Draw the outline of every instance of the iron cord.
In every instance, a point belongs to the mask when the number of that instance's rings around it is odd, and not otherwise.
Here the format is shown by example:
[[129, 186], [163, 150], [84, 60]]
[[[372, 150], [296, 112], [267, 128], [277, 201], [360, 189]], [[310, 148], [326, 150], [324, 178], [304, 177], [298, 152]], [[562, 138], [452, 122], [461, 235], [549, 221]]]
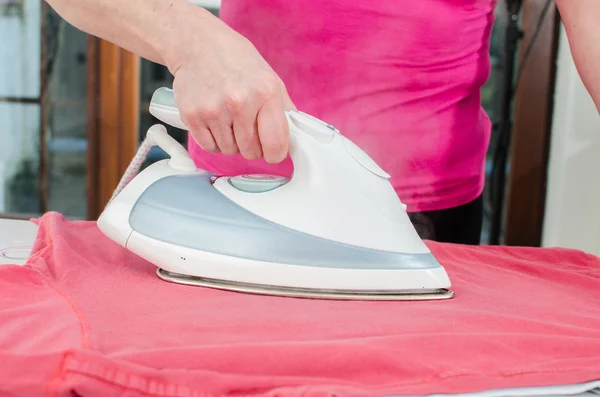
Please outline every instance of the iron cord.
[[138, 174], [141, 167], [147, 156], [152, 148], [156, 143], [152, 136], [148, 135], [143, 141], [138, 149], [134, 157], [127, 168], [112, 196], [108, 203], [113, 201], [115, 198], [134, 177]]

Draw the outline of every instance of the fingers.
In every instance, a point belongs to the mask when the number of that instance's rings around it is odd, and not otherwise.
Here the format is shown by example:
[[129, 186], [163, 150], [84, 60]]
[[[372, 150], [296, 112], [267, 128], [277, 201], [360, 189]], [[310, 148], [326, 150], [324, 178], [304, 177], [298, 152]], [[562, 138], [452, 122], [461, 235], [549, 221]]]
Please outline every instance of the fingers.
[[191, 90], [186, 90], [178, 100], [181, 117], [194, 139], [203, 150], [231, 155], [239, 153], [247, 160], [255, 160], [262, 157], [269, 163], [279, 163], [288, 156], [289, 130], [285, 109], [297, 109], [290, 98], [284, 85], [276, 78], [264, 77], [256, 78], [252, 84], [246, 86], [213, 91], [213, 96], [199, 99]]
[[231, 122], [222, 118], [226, 113], [222, 111], [217, 111], [218, 107], [204, 104], [198, 104], [197, 106], [184, 108], [180, 112], [183, 121], [189, 129], [192, 136], [198, 145], [204, 150], [215, 153], [221, 152], [227, 155], [232, 155], [238, 153], [238, 149], [233, 132]]
[[208, 128], [193, 128], [195, 129], [190, 129], [190, 133], [196, 142], [203, 150], [214, 153], [218, 153], [220, 151], [218, 146], [211, 132]]
[[[229, 100], [228, 107], [234, 116], [233, 126], [234, 134], [239, 150], [243, 157], [249, 160], [253, 160], [263, 157], [268, 163], [278, 163], [284, 160], [288, 154], [289, 134], [287, 120], [284, 113], [284, 98], [286, 97], [289, 104], [293, 105], [286, 92], [281, 91], [283, 86], [277, 81], [270, 83], [266, 77], [259, 86], [255, 86], [255, 90], [251, 95], [237, 96], [238, 101]], [[246, 102], [241, 98], [247, 98]]]
[[289, 126], [284, 111], [283, 102], [281, 97], [265, 101], [258, 114], [257, 120], [258, 128], [258, 132], [263, 152], [263, 156], [266, 162], [271, 163], [278, 163], [284, 160], [288, 154], [289, 136]]
[[211, 132], [206, 123], [202, 122], [198, 116], [198, 112], [193, 108], [183, 108], [180, 112], [180, 116], [185, 125], [188, 127], [189, 131], [196, 142], [203, 150], [215, 153], [220, 151], [218, 146]]
[[245, 159], [250, 160], [256, 160], [263, 157], [263, 153], [258, 133], [258, 126], [256, 120], [256, 112], [254, 112], [254, 116], [251, 116], [252, 112], [249, 111], [243, 115], [241, 115], [235, 119], [233, 125], [235, 138], [240, 152]]
[[246, 160], [255, 160], [262, 157], [262, 151], [257, 131], [256, 122], [256, 115], [259, 108], [256, 105], [252, 100], [252, 95], [242, 94], [241, 91], [232, 91], [227, 97], [225, 101], [225, 106], [231, 116], [233, 131], [233, 138], [237, 144], [237, 149]]
[[236, 142], [231, 124], [220, 120], [208, 120], [208, 126], [217, 145], [219, 149], [223, 154], [227, 155], [231, 155], [239, 153], [238, 146]]

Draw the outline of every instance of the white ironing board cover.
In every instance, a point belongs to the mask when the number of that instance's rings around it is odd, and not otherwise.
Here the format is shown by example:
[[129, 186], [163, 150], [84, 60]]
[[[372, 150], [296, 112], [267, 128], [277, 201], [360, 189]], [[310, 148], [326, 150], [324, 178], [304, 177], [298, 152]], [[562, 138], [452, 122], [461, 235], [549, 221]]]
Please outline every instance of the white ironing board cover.
[[0, 219], [0, 265], [5, 264], [11, 264], [24, 265], [29, 256], [37, 234], [38, 226], [32, 222], [27, 220]]

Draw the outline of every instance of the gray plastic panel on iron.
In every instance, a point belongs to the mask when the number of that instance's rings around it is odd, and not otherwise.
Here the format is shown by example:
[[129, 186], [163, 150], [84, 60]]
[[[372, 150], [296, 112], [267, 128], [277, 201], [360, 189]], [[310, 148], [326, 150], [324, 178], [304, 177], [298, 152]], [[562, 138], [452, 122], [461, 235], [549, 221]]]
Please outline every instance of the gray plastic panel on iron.
[[191, 249], [260, 261], [306, 266], [363, 269], [420, 269], [441, 267], [432, 254], [401, 254], [358, 247], [320, 238], [275, 224], [244, 209], [230, 200], [213, 187], [210, 180], [211, 174], [202, 174], [169, 176], [154, 183], [143, 193], [134, 206], [129, 221], [133, 230], [150, 238]]
[[152, 98], [151, 102], [159, 105], [171, 107], [175, 109], [177, 108], [174, 96], [173, 90], [163, 87], [155, 91]]

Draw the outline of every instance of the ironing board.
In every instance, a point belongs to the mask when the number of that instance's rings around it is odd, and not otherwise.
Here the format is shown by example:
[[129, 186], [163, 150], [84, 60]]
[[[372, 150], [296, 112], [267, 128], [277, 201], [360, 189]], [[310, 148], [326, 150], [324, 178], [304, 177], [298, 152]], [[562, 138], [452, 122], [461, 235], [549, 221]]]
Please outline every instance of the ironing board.
[[[37, 226], [28, 220], [8, 219], [0, 218], [0, 266], [5, 265], [23, 265], [26, 263], [37, 234]], [[442, 394], [427, 396], [430, 397], [534, 397], [541, 396], [564, 397], [596, 397], [600, 396], [600, 380], [582, 384], [551, 387], [543, 387], [523, 388], [491, 390], [483, 392], [464, 394], [456, 394], [446, 395]], [[421, 396], [381, 396], [384, 397], [423, 397]]]
[[21, 265], [25, 264], [30, 254], [32, 246], [35, 240], [37, 233], [37, 226], [33, 223], [27, 220], [16, 219], [0, 218], [0, 265], [9, 264], [13, 264]]

